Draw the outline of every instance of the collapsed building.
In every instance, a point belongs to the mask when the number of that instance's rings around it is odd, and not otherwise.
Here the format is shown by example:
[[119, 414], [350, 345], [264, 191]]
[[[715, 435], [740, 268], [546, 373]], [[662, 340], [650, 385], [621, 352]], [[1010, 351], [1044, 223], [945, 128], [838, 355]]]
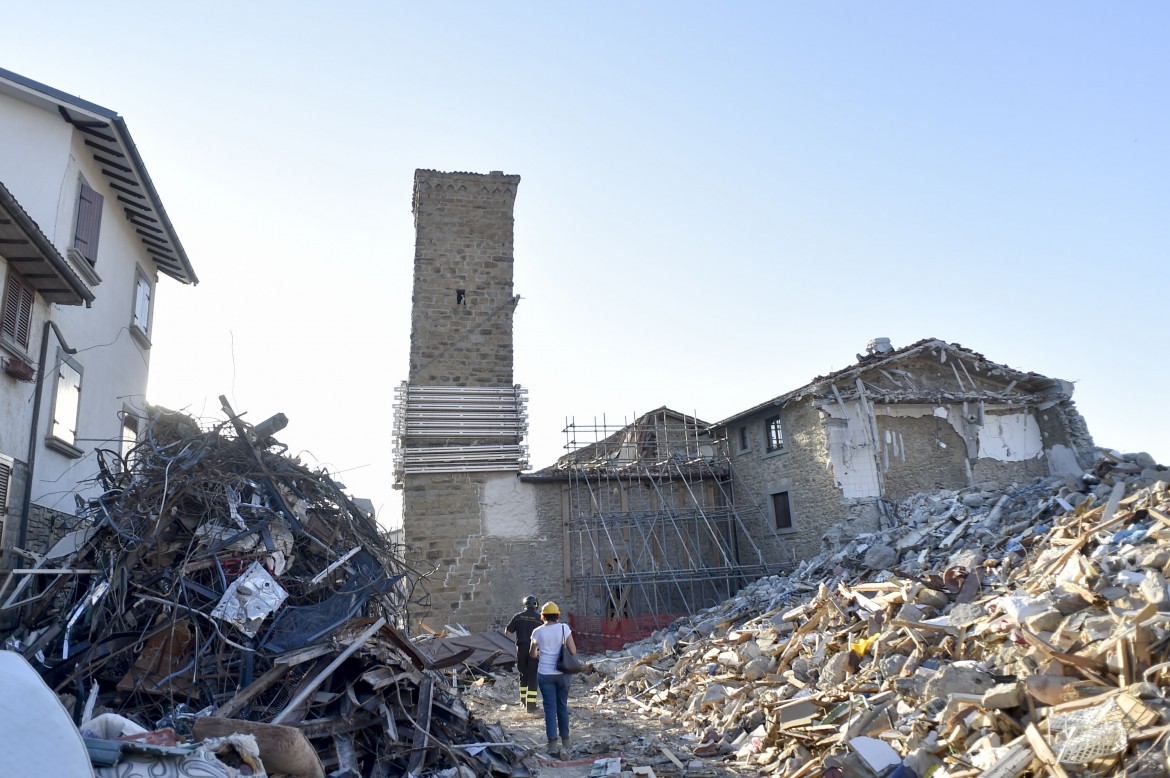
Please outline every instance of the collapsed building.
[[409, 379], [397, 389], [395, 420], [395, 487], [402, 489], [404, 538], [413, 565], [432, 569], [417, 617], [429, 630], [457, 624], [474, 631], [501, 626], [526, 594], [565, 603], [586, 648], [610, 647], [721, 600], [755, 577], [783, 571], [819, 553], [825, 535], [847, 537], [889, 525], [891, 504], [924, 489], [966, 487], [981, 481], [1024, 482], [1034, 477], [1080, 473], [1093, 459], [1093, 441], [1071, 398], [1072, 383], [996, 364], [968, 348], [931, 338], [895, 350], [886, 338], [875, 339], [856, 363], [713, 424], [663, 407], [619, 425], [569, 423], [565, 429], [568, 453], [547, 467], [528, 473], [526, 391], [513, 376], [513, 325], [519, 298], [513, 287], [513, 210], [519, 176], [416, 171], [414, 198], [416, 235]]
[[1038, 476], [1076, 476], [1092, 464], [1096, 450], [1084, 420], [1074, 406], [1072, 383], [998, 364], [967, 348], [931, 338], [895, 350], [885, 337], [873, 340], [856, 363], [732, 416], [712, 426], [711, 431], [751, 493], [764, 502], [773, 529], [784, 535], [791, 560], [807, 559], [819, 553], [826, 533], [846, 538], [887, 526], [893, 521], [890, 506], [914, 494], [935, 489], [960, 489], [982, 482], [1025, 483]]

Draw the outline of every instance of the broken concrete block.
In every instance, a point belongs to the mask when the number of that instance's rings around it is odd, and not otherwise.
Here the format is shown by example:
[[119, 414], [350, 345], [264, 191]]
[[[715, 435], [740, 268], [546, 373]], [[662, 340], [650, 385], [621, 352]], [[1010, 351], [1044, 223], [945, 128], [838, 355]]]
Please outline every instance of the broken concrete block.
[[926, 606], [934, 609], [939, 612], [950, 604], [950, 597], [944, 592], [924, 586], [919, 589], [914, 598], [914, 603], [922, 606]]
[[729, 696], [728, 691], [722, 684], [715, 683], [708, 685], [703, 692], [699, 704], [699, 709], [703, 710], [720, 705], [727, 700]]
[[1032, 611], [1023, 619], [1022, 624], [1027, 630], [1033, 633], [1050, 632], [1056, 629], [1064, 618], [1060, 611], [1054, 607], [1048, 605], [1041, 610]]
[[983, 694], [981, 705], [985, 708], [999, 710], [1019, 707], [1023, 700], [1023, 692], [1019, 684], [1015, 682], [997, 684]]
[[753, 659], [743, 666], [741, 673], [746, 680], [753, 681], [761, 679], [773, 672], [776, 666], [776, 659], [768, 657], [758, 657]]
[[982, 694], [991, 689], [995, 684], [993, 677], [986, 672], [974, 667], [955, 664], [951, 664], [943, 667], [934, 673], [926, 683], [923, 694], [927, 698], [946, 698], [953, 694]]
[[1149, 569], [1138, 588], [1139, 592], [1146, 601], [1160, 611], [1170, 610], [1170, 595], [1167, 590], [1167, 581], [1159, 571]]
[[863, 564], [871, 569], [878, 570], [882, 570], [893, 567], [897, 562], [897, 551], [891, 545], [883, 544], [875, 544], [868, 549], [865, 554], [863, 560]]
[[817, 684], [818, 688], [824, 689], [841, 684], [850, 673], [850, 651], [840, 651], [828, 658], [821, 669]]
[[972, 602], [973, 603], [955, 603], [947, 613], [948, 623], [951, 627], [961, 628], [973, 625], [987, 618], [987, 612], [981, 604]]

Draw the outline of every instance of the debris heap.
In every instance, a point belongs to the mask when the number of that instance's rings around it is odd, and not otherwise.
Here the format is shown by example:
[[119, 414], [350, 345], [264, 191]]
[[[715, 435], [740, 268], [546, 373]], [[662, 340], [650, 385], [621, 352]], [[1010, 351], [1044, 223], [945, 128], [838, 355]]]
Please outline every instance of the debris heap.
[[45, 554], [24, 553], [32, 571], [8, 576], [0, 593], [4, 617], [15, 622], [4, 647], [22, 654], [56, 694], [70, 701], [95, 765], [176, 757], [174, 753], [129, 753], [146, 745], [180, 749], [210, 738], [256, 738], [257, 755], [244, 774], [383, 776], [433, 772], [528, 774], [515, 749], [498, 743], [500, 736], [472, 718], [437, 669], [464, 661], [459, 653], [436, 661], [420, 652], [402, 632], [422, 576], [407, 566], [389, 540], [326, 473], [307, 469], [270, 436], [280, 423], [247, 424], [223, 401], [229, 420], [206, 430], [185, 414], [160, 411], [145, 430], [144, 440], [126, 457], [101, 451], [100, 497], [79, 504], [77, 524]]
[[763, 578], [728, 600], [593, 664], [606, 676], [598, 690], [611, 701], [628, 700], [650, 715], [684, 724], [695, 738], [689, 774], [701, 770], [702, 760], [718, 759], [754, 773], [797, 778], [805, 776], [923, 778], [1049, 774], [1054, 776], [1120, 774], [1153, 778], [1170, 774], [1170, 591], [1170, 473], [1147, 456], [1105, 454], [1092, 471], [1074, 479], [1046, 478], [1024, 486], [985, 484], [970, 489], [922, 494], [893, 507], [889, 529], [844, 541], [787, 577]]

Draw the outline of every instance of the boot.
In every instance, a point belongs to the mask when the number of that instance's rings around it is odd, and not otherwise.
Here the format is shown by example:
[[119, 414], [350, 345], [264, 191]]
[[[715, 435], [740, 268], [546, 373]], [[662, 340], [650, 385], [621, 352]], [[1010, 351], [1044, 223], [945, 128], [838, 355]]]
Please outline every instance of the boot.
[[527, 710], [528, 714], [535, 714], [542, 713], [538, 706], [536, 702], [532, 701], [527, 701]]
[[569, 757], [570, 751], [570, 736], [563, 736], [560, 738], [561, 744], [561, 759], [566, 761]]
[[548, 753], [551, 758], [558, 759], [562, 759], [562, 757], [557, 739], [550, 739], [548, 742]]

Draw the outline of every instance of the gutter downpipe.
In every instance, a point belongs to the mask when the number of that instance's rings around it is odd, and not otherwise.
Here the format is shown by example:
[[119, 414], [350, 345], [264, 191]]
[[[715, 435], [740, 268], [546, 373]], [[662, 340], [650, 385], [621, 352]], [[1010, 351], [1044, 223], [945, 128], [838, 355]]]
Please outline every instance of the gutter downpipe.
[[77, 350], [68, 346], [56, 323], [50, 319], [46, 319], [41, 342], [30, 433], [28, 451], [26, 460], [28, 472], [26, 478], [22, 504], [21, 523], [18, 534], [17, 547], [23, 548], [27, 542], [28, 530], [31, 512], [31, 503], [38, 438], [38, 431], [42, 400], [50, 328], [55, 332], [57, 340], [64, 352], [70, 355], [76, 354]]

